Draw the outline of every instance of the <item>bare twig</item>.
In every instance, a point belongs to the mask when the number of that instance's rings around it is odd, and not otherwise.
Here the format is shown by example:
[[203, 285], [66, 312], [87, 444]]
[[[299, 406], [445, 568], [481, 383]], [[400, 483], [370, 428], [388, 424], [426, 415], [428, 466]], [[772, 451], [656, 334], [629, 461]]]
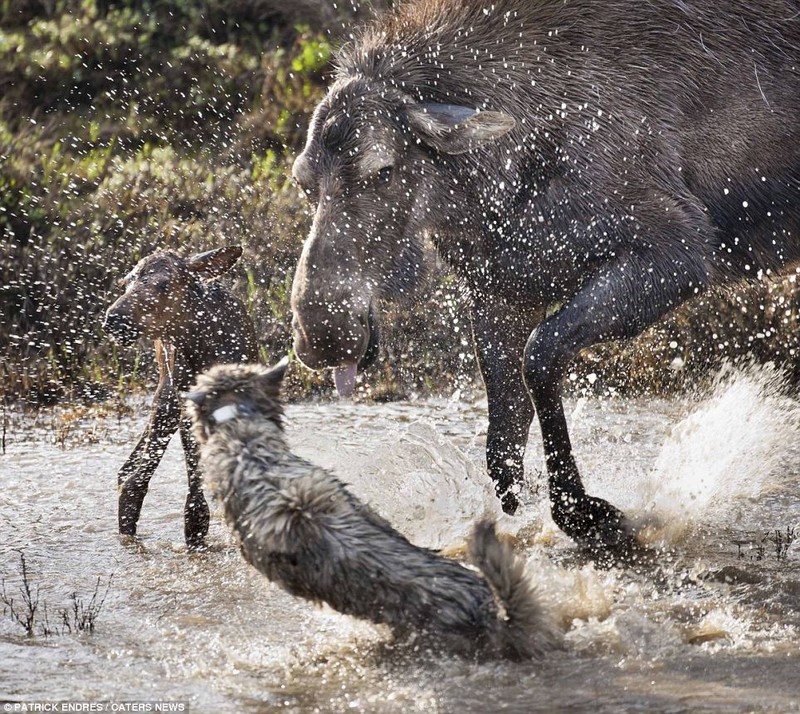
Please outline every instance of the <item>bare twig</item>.
[[8, 398], [5, 392], [3, 396], [2, 413], [2, 432], [0, 438], [0, 449], [4, 456], [6, 453], [6, 440], [8, 419], [7, 414], [7, 402]]
[[14, 620], [25, 629], [26, 633], [30, 636], [34, 635], [34, 630], [39, 599], [39, 587], [33, 588], [28, 578], [27, 566], [24, 554], [20, 550], [20, 570], [22, 577], [22, 585], [19, 587], [24, 607], [24, 611], [17, 611], [14, 604], [14, 598], [7, 594], [4, 578], [0, 583], [0, 598], [4, 605], [4, 614], [6, 610]]
[[3, 604], [3, 614], [7, 614], [24, 629], [29, 636], [33, 636], [38, 628], [39, 633], [45, 637], [83, 632], [93, 633], [97, 619], [102, 609], [110, 589], [113, 578], [113, 572], [109, 577], [104, 590], [101, 588], [102, 578], [98, 576], [92, 596], [86, 604], [75, 590], [70, 596], [71, 605], [60, 610], [61, 627], [51, 626], [46, 601], [39, 607], [39, 586], [33, 586], [30, 581], [24, 554], [20, 550], [20, 571], [22, 578], [22, 583], [19, 588], [23, 607], [18, 606], [14, 598], [7, 592], [5, 579], [0, 580], [0, 600]]
[[109, 578], [102, 596], [99, 598], [101, 587], [101, 579], [98, 575], [94, 591], [88, 604], [84, 604], [83, 600], [78, 596], [77, 592], [73, 592], [70, 597], [71, 601], [71, 623], [66, 609], [62, 614], [62, 619], [71, 633], [72, 629], [77, 632], [93, 632], [96, 620], [99, 615], [108, 594], [113, 578], [113, 573]]

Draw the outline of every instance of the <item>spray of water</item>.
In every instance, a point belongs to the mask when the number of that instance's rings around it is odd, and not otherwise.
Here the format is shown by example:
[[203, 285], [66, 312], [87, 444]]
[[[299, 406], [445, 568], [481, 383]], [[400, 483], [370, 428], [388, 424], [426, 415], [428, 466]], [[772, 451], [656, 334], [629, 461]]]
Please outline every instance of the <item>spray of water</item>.
[[[529, 572], [546, 607], [565, 632], [570, 648], [637, 657], [646, 652], [672, 652], [689, 645], [703, 648], [738, 645], [753, 634], [749, 614], [729, 609], [728, 603], [711, 598], [698, 610], [695, 590], [660, 592], [649, 579], [628, 578], [623, 570], [600, 571], [590, 563], [559, 563], [552, 553], [573, 547], [552, 522], [545, 493], [533, 493], [537, 454], [531, 449], [531, 496], [514, 519], [502, 514], [468, 433], [450, 434], [436, 420], [377, 417], [354, 406], [347, 413], [349, 420], [364, 418], [354, 431], [359, 438], [342, 438], [341, 424], [321, 429], [315, 414], [313, 435], [299, 424], [291, 435], [301, 453], [334, 470], [358, 494], [418, 545], [443, 549], [457, 558], [476, 519], [485, 515], [496, 518], [500, 532], [515, 538], [519, 551], [527, 556]], [[726, 524], [742, 507], [764, 514], [750, 499], [762, 497], [772, 484], [785, 486], [783, 474], [796, 460], [800, 402], [785, 395], [779, 372], [767, 367], [723, 371], [704, 397], [693, 400], [690, 413], [672, 427], [663, 443], [638, 462], [646, 472], [631, 480], [629, 468], [613, 467], [613, 477], [595, 487], [604, 494], [623, 489], [629, 500], [620, 502], [627, 514], [647, 524], [644, 537], [656, 545], [679, 546], [697, 525], [712, 528]], [[618, 457], [621, 446], [635, 451], [637, 447], [613, 439], [608, 454], [600, 448], [599, 464]], [[663, 419], [636, 422], [659, 443]], [[673, 608], [691, 615], [673, 618]]]
[[727, 367], [716, 378], [710, 395], [672, 429], [651, 471], [640, 485], [643, 498], [641, 510], [647, 540], [675, 545], [698, 523], [713, 525], [730, 521], [749, 499], [758, 497], [780, 482], [785, 468], [792, 458], [797, 459], [797, 436], [800, 429], [800, 402], [786, 395], [785, 384], [779, 371], [769, 366], [751, 367], [739, 370]]
[[380, 452], [380, 468], [384, 476], [375, 480], [365, 489], [371, 502], [380, 504], [381, 511], [399, 528], [416, 542], [435, 548], [457, 547], [463, 543], [478, 517], [485, 516], [499, 520], [503, 515], [489, 480], [472, 459], [429, 423], [421, 420], [413, 423], [397, 434], [395, 443]]

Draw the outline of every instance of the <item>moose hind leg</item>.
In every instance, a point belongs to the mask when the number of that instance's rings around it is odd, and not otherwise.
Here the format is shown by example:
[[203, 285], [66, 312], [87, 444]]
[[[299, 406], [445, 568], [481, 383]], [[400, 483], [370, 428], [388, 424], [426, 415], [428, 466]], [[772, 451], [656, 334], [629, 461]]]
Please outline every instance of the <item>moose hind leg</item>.
[[181, 439], [186, 462], [188, 481], [188, 491], [184, 511], [184, 533], [187, 546], [192, 549], [201, 548], [205, 545], [205, 538], [208, 532], [210, 519], [209, 508], [202, 489], [202, 479], [198, 464], [199, 460], [198, 445], [192, 434], [191, 423], [186, 419], [182, 419], [180, 426]]
[[532, 334], [525, 349], [524, 372], [541, 426], [549, 483], [551, 509], [555, 524], [598, 560], [635, 558], [640, 549], [622, 513], [606, 501], [586, 494], [573, 455], [561, 398], [561, 381], [571, 360], [584, 348], [603, 341], [634, 337], [677, 305], [703, 289], [710, 282], [703, 257], [684, 252], [669, 257], [663, 252], [647, 250], [625, 256], [603, 268], [557, 313], [541, 324]]

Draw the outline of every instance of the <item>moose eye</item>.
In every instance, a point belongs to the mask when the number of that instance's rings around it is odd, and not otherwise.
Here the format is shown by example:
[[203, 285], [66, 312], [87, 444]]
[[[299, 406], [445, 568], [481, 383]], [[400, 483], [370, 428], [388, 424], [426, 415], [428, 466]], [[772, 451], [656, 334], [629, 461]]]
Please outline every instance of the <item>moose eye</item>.
[[295, 179], [295, 184], [302, 192], [311, 203], [317, 203], [317, 195], [315, 190], [310, 186], [306, 185]]
[[376, 175], [378, 184], [385, 185], [389, 184], [392, 178], [394, 170], [394, 166], [388, 165], [390, 166], [385, 166], [378, 171]]

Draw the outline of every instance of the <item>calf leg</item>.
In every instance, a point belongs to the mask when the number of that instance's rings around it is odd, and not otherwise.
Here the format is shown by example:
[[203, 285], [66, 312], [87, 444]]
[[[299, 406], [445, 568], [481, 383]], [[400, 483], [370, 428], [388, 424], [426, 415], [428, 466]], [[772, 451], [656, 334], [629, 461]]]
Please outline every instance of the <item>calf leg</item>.
[[602, 341], [633, 337], [689, 297], [703, 289], [708, 284], [708, 270], [702, 257], [686, 253], [669, 257], [652, 249], [626, 256], [600, 270], [560, 311], [541, 324], [531, 336], [525, 349], [525, 375], [541, 425], [549, 480], [551, 508], [554, 520], [563, 531], [596, 556], [605, 557], [608, 553], [627, 558], [636, 553], [636, 543], [620, 511], [605, 501], [586, 495], [573, 455], [561, 398], [561, 381], [570, 362], [581, 349]]
[[486, 447], [487, 468], [505, 512], [513, 515], [519, 504], [516, 491], [524, 475], [523, 461], [529, 429], [534, 414], [533, 405], [522, 374], [522, 358], [526, 340], [533, 326], [541, 321], [544, 312], [525, 312], [496, 301], [476, 305], [471, 314], [473, 335], [478, 359], [487, 394], [489, 420]]
[[172, 436], [178, 428], [179, 409], [172, 388], [158, 388], [149, 421], [139, 441], [118, 474], [118, 507], [119, 533], [125, 535], [135, 535], [142, 506], [153, 473], [157, 467]]
[[180, 421], [180, 432], [186, 463], [188, 479], [188, 492], [185, 504], [184, 515], [184, 529], [186, 545], [190, 548], [200, 548], [204, 546], [210, 520], [209, 508], [202, 490], [202, 480], [198, 465], [199, 459], [198, 446], [191, 431], [191, 422], [185, 418]]

